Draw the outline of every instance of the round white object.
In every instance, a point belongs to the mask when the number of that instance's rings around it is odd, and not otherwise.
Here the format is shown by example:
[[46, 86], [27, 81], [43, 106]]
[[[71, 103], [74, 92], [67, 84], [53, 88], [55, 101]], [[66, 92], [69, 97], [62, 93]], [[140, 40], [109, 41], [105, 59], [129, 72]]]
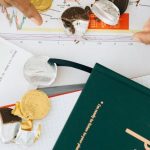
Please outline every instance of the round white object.
[[105, 23], [109, 25], [116, 25], [118, 23], [120, 15], [120, 12], [117, 6], [111, 2], [107, 0], [97, 0], [99, 1], [95, 1], [95, 3], [91, 6], [91, 10], [96, 16], [97, 17]]
[[57, 65], [55, 64], [50, 64], [48, 63], [49, 57], [43, 56], [34, 56], [30, 58], [29, 58], [25, 64], [24, 67], [24, 76], [27, 81], [33, 85], [37, 86], [38, 87], [47, 87], [49, 86], [55, 81], [57, 73]]

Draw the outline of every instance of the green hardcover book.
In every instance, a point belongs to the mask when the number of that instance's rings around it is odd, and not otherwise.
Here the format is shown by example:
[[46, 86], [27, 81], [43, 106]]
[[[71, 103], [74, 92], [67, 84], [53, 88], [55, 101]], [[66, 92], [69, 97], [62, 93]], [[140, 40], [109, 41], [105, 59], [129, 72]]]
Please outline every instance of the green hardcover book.
[[98, 64], [96, 64], [81, 95], [78, 100], [63, 130], [55, 145], [54, 150], [112, 150], [149, 150], [150, 148], [150, 91], [149, 89], [126, 78]]

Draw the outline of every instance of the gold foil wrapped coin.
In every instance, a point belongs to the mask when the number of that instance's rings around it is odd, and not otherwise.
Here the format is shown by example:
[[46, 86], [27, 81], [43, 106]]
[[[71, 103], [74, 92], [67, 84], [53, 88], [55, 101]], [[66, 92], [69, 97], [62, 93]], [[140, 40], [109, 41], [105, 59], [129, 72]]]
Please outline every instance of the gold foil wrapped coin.
[[48, 97], [45, 93], [38, 90], [33, 90], [31, 91], [30, 91], [26, 94], [25, 94], [20, 103], [20, 106], [21, 112], [25, 119], [30, 120], [28, 119], [33, 120], [43, 119], [48, 113], [50, 109], [50, 102]]
[[22, 130], [31, 131], [33, 127], [33, 121], [31, 120], [26, 120], [28, 121], [23, 121], [21, 124], [21, 128]]
[[48, 10], [51, 6], [52, 2], [52, 0], [31, 0], [30, 2], [33, 4], [38, 11], [44, 11]]
[[17, 102], [15, 105], [15, 107], [12, 111], [11, 113], [16, 116], [21, 117], [19, 118], [25, 119], [21, 111], [20, 104], [20, 102]]

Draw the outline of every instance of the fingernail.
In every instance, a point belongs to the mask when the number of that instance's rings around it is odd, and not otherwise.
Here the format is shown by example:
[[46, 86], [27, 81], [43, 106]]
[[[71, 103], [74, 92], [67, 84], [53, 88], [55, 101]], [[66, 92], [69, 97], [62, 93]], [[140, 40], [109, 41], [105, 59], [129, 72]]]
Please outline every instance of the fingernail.
[[34, 18], [30, 18], [31, 21], [38, 25], [39, 25], [39, 22]]

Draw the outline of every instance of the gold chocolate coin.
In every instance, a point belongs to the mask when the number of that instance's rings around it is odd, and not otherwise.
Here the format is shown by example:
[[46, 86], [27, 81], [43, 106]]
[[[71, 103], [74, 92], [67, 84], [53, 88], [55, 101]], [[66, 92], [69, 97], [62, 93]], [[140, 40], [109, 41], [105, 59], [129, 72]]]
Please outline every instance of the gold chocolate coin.
[[45, 11], [50, 8], [51, 4], [52, 4], [52, 0], [31, 0], [30, 2], [33, 4], [38, 11]]
[[50, 109], [50, 102], [48, 97], [44, 92], [37, 90], [34, 90], [30, 91], [26, 94], [25, 94], [20, 103], [20, 105], [21, 111], [24, 117], [24, 118], [32, 120], [36, 120], [44, 118], [48, 113]]
[[21, 118], [24, 118], [25, 119], [21, 111], [20, 104], [20, 102], [18, 102], [15, 104], [15, 108], [11, 111], [12, 114]]
[[33, 121], [32, 120], [28, 120], [26, 121], [22, 121], [21, 124], [21, 128], [22, 130], [31, 131], [33, 127]]

